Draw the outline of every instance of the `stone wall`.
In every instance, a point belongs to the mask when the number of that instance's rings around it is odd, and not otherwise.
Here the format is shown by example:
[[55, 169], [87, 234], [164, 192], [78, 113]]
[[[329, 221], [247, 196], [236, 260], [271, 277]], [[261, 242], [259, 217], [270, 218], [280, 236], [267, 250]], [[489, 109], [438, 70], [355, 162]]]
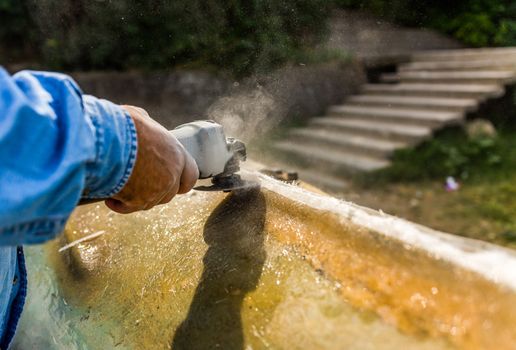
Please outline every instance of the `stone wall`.
[[118, 72], [72, 73], [84, 92], [111, 100], [117, 103], [138, 105], [149, 111], [150, 115], [168, 128], [193, 120], [210, 118], [219, 121], [228, 129], [228, 133], [248, 140], [265, 132], [288, 118], [304, 119], [322, 113], [329, 105], [341, 102], [346, 95], [356, 92], [358, 88], [364, 81], [364, 74], [360, 65], [352, 63], [345, 65], [335, 63], [322, 65], [287, 67], [267, 75], [255, 76], [240, 82], [235, 82], [226, 77], [201, 71], [181, 71], [156, 73]]
[[183, 70], [169, 72], [154, 72], [150, 73], [132, 72], [109, 72], [71, 73], [81, 87], [84, 92], [113, 101], [120, 104], [130, 104], [140, 106], [146, 109], [152, 117], [169, 128], [181, 123], [202, 118], [207, 108], [220, 96], [228, 91], [232, 83], [228, 78], [203, 71]]

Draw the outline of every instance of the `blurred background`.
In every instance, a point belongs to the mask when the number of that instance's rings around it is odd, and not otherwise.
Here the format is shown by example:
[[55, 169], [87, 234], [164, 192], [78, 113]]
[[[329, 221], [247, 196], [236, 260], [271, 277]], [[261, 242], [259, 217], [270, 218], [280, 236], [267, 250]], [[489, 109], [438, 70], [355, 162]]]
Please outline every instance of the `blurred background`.
[[514, 85], [516, 76], [516, 5], [515, 1], [478, 0], [456, 1], [432, 0], [292, 0], [219, 1], [181, 0], [171, 1], [87, 0], [0, 0], [0, 63], [13, 73], [22, 69], [57, 70], [73, 75], [84, 91], [120, 103], [140, 105], [167, 127], [201, 118], [212, 118], [224, 124], [229, 133], [250, 143], [250, 157], [270, 169], [297, 172], [300, 178], [321, 188], [331, 194], [439, 229], [516, 248], [516, 203], [516, 141], [513, 121], [516, 116]]
[[227, 71], [239, 77], [262, 71], [268, 71], [288, 62], [304, 59], [307, 52], [328, 38], [332, 16], [340, 9], [357, 10], [375, 15], [381, 20], [407, 26], [431, 28], [457, 39], [467, 46], [516, 46], [516, 22], [514, 14], [516, 4], [511, 1], [477, 0], [462, 1], [370, 0], [220, 1], [198, 1], [58, 0], [1, 0], [0, 5], [0, 19], [2, 23], [0, 34], [3, 64], [30, 62], [45, 68], [65, 70], [86, 70], [169, 69], [173, 67], [201, 67]]

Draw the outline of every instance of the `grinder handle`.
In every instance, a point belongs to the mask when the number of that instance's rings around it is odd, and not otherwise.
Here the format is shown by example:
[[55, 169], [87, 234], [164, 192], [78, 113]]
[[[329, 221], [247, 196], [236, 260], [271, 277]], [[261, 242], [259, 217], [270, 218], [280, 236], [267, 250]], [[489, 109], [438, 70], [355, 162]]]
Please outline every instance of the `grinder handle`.
[[202, 179], [212, 177], [220, 174], [224, 172], [227, 163], [230, 159], [233, 156], [228, 147], [227, 141], [222, 126], [210, 120], [201, 120], [181, 125], [170, 131], [177, 139], [194, 159], [199, 169], [199, 178]]

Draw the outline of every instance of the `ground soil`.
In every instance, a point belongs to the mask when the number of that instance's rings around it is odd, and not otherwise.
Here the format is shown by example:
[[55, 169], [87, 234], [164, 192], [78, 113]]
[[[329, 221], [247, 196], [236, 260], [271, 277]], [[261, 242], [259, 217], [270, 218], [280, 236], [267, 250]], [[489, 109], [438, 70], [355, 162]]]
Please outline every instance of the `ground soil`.
[[340, 197], [358, 204], [385, 212], [441, 231], [490, 242], [513, 248], [516, 248], [515, 221], [511, 215], [512, 207], [513, 189], [509, 181], [505, 183], [498, 183], [491, 186], [484, 184], [463, 184], [459, 190], [452, 192], [446, 191], [443, 183], [435, 182], [427, 182], [391, 184], [369, 187], [353, 185], [344, 193], [337, 195]]

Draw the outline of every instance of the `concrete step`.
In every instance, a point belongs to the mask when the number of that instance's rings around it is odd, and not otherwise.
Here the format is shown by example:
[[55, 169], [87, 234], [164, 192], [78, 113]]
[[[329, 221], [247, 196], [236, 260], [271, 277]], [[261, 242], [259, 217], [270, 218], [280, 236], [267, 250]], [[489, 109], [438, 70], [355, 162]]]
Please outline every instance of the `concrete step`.
[[331, 150], [311, 145], [306, 145], [290, 141], [283, 141], [274, 144], [273, 147], [277, 150], [286, 153], [303, 163], [308, 163], [314, 166], [336, 174], [341, 174], [372, 171], [380, 169], [390, 165], [389, 161], [366, 156], [362, 156], [347, 152], [336, 150]]
[[307, 127], [309, 128], [295, 129], [291, 131], [289, 139], [298, 143], [307, 145], [322, 146], [332, 149], [352, 152], [355, 154], [360, 154], [369, 155], [381, 158], [386, 158], [391, 156], [395, 150], [408, 146], [407, 144], [399, 141], [380, 140], [376, 139], [372, 136], [357, 135], [350, 133]]
[[512, 59], [516, 59], [516, 47], [507, 47], [505, 48], [492, 48], [470, 49], [444, 50], [421, 51], [412, 55], [412, 61], [464, 61], [479, 60]]
[[432, 135], [432, 129], [429, 127], [408, 125], [404, 124], [389, 123], [385, 123], [374, 120], [369, 120], [345, 118], [320, 117], [310, 120], [310, 126], [328, 130], [341, 131], [357, 135], [372, 136], [379, 139], [389, 140], [401, 142], [412, 145], [416, 144], [428, 138]]
[[370, 107], [359, 106], [344, 105], [340, 106], [333, 106], [329, 108], [328, 113], [330, 115], [346, 118], [348, 117], [356, 119], [360, 118], [366, 120], [376, 120], [384, 122], [405, 123], [415, 125], [436, 127], [441, 126], [455, 124], [462, 122], [464, 117], [463, 113], [459, 112], [430, 111], [415, 109], [389, 108]]
[[400, 66], [397, 73], [385, 73], [380, 80], [390, 84], [366, 84], [362, 90], [363, 94], [349, 97], [344, 104], [330, 107], [328, 111], [329, 116], [312, 119], [308, 127], [290, 131], [288, 139], [273, 145], [276, 150], [287, 155], [286, 161], [294, 161], [305, 170], [299, 171], [301, 178], [324, 188], [346, 188], [341, 178], [327, 173], [340, 175], [355, 172], [364, 172], [377, 170], [390, 165], [389, 158], [395, 150], [417, 144], [431, 137], [434, 130], [448, 125], [463, 123], [466, 113], [477, 110], [478, 104], [489, 98], [501, 97], [505, 92], [504, 85], [516, 83], [516, 48], [469, 49], [423, 52], [412, 55], [412, 62]]
[[401, 82], [416, 83], [441, 83], [464, 84], [510, 84], [516, 82], [516, 73], [513, 71], [404, 71], [402, 72], [385, 74], [385, 78], [391, 83], [397, 77]]
[[400, 76], [396, 73], [383, 73], [382, 75], [381, 73], [379, 80], [381, 83], [392, 84], [399, 83], [400, 81]]
[[348, 182], [340, 177], [330, 175], [316, 169], [305, 168], [297, 170], [298, 174], [300, 180], [317, 187], [323, 190], [327, 190], [335, 192], [341, 192], [350, 186]]
[[436, 84], [432, 83], [428, 84], [416, 83], [403, 83], [401, 84], [367, 84], [363, 86], [362, 90], [364, 94], [385, 95], [422, 96], [431, 97], [469, 98], [475, 98], [482, 101], [488, 98], [495, 98], [503, 96], [505, 90], [503, 86], [492, 84]]
[[490, 70], [492, 71], [497, 70], [516, 71], [516, 59], [484, 59], [482, 60], [452, 61], [419, 61], [402, 64], [398, 66], [398, 71], [441, 71], [452, 70], [456, 71], [471, 70]]
[[372, 106], [376, 107], [380, 106], [388, 108], [414, 108], [428, 110], [463, 111], [471, 112], [476, 110], [478, 106], [478, 103], [476, 99], [468, 98], [448, 98], [426, 97], [419, 97], [403, 96], [389, 95], [385, 96], [379, 95], [355, 95], [346, 99], [346, 104], [365, 106]]

